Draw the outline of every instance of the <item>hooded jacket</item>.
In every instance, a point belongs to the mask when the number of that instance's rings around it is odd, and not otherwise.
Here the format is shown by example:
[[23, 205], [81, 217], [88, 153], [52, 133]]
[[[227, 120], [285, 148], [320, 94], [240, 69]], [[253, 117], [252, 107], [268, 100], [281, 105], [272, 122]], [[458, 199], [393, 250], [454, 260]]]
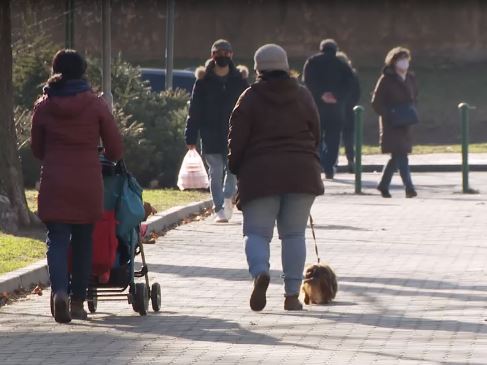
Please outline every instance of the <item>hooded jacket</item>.
[[31, 146], [34, 156], [40, 160], [42, 164], [40, 188], [38, 202], [38, 215], [44, 223], [90, 224], [95, 222], [101, 217], [103, 210], [103, 182], [97, 148], [101, 139], [105, 148], [106, 157], [114, 162], [122, 158], [122, 140], [114, 119], [105, 101], [90, 90], [67, 96], [52, 96], [44, 95], [35, 105], [32, 119]]
[[227, 154], [228, 123], [230, 115], [241, 93], [248, 87], [248, 83], [239, 70], [230, 62], [230, 73], [224, 78], [219, 77], [214, 73], [215, 61], [210, 61], [203, 73], [199, 67], [197, 74], [198, 78], [193, 88], [185, 132], [185, 141], [187, 145], [196, 145], [198, 140], [199, 133], [202, 141], [203, 153], [210, 154]]
[[390, 124], [389, 115], [392, 108], [398, 105], [405, 104], [416, 104], [418, 92], [415, 76], [410, 72], [407, 73], [405, 80], [402, 80], [391, 66], [386, 66], [378, 81], [372, 97], [372, 107], [379, 116], [379, 132], [381, 149], [383, 153], [410, 153], [412, 150], [412, 135], [410, 126], [395, 128]]
[[258, 80], [241, 96], [230, 118], [229, 149], [229, 167], [232, 173], [236, 174], [238, 179], [237, 205], [240, 209], [248, 202], [256, 198], [285, 193], [305, 193], [315, 195], [323, 194], [324, 188], [320, 175], [321, 169], [317, 150], [320, 138], [319, 117], [315, 104], [308, 90], [291, 77], [283, 79]]

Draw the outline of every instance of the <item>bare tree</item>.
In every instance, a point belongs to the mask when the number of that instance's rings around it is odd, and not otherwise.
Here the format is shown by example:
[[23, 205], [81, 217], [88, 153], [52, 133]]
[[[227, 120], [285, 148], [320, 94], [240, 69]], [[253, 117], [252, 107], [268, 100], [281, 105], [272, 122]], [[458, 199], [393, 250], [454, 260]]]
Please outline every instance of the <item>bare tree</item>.
[[11, 19], [10, 0], [0, 0], [0, 113], [0, 193], [6, 195], [9, 199], [20, 226], [30, 226], [35, 220], [34, 215], [29, 211], [26, 200], [21, 165], [17, 150], [16, 134], [13, 113], [14, 108], [12, 74]]

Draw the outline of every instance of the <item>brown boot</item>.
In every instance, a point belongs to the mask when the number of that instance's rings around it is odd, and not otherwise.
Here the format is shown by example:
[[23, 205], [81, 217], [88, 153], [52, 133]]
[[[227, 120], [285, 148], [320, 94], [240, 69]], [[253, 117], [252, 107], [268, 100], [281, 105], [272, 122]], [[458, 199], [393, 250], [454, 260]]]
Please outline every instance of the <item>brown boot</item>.
[[250, 300], [250, 306], [253, 311], [260, 311], [264, 309], [266, 304], [266, 292], [269, 285], [270, 280], [270, 276], [266, 273], [261, 273], [255, 278], [254, 283], [254, 288]]
[[71, 301], [71, 315], [72, 319], [85, 320], [87, 319], [87, 313], [84, 309], [83, 302], [84, 301], [73, 299]]
[[54, 317], [56, 322], [61, 323], [68, 323], [72, 320], [69, 311], [69, 298], [66, 292], [56, 292], [53, 297], [54, 311]]
[[298, 311], [303, 309], [303, 306], [301, 302], [299, 301], [298, 296], [299, 295], [294, 295], [292, 296], [287, 296], [285, 297], [284, 308], [285, 310], [294, 311]]

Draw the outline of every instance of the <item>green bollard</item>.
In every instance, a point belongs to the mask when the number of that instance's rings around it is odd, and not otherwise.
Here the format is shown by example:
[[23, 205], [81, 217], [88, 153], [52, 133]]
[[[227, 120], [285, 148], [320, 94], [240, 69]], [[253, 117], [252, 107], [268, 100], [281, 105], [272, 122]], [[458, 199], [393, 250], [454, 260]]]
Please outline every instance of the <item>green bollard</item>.
[[361, 194], [362, 186], [362, 155], [363, 133], [363, 118], [364, 108], [359, 105], [354, 107], [355, 138], [355, 194]]
[[479, 192], [469, 187], [469, 167], [468, 158], [469, 136], [469, 110], [476, 108], [464, 102], [463, 102], [458, 105], [461, 121], [461, 131], [462, 153], [462, 192], [466, 194], [475, 194]]
[[469, 107], [467, 103], [461, 103], [457, 106], [460, 112], [461, 122], [461, 131], [462, 153], [462, 193], [468, 193], [469, 189], [469, 184], [468, 177], [469, 173], [468, 156], [468, 151], [469, 119]]

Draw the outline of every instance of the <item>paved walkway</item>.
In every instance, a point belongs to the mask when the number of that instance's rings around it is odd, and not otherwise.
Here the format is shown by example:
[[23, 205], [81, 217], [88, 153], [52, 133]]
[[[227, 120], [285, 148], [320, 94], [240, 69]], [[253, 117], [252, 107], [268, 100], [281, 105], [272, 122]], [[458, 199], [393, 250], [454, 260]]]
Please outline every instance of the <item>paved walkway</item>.
[[[339, 278], [339, 290], [336, 302], [328, 306], [310, 306], [298, 314], [283, 311], [280, 248], [277, 239], [272, 242], [272, 269], [268, 305], [262, 313], [253, 313], [247, 306], [251, 288], [241, 241], [241, 215], [237, 214], [231, 224], [217, 225], [208, 220], [179, 227], [158, 240], [155, 246], [146, 246], [152, 278], [160, 282], [163, 288], [163, 312], [140, 317], [124, 302], [99, 302], [99, 312], [86, 322], [74, 322], [70, 325], [57, 325], [50, 316], [48, 304], [49, 291], [41, 297], [33, 296], [0, 309], [0, 364], [9, 364], [339, 364], [487, 364], [487, 241], [487, 173], [472, 173], [471, 184], [482, 192], [478, 195], [461, 195], [459, 174], [414, 174], [420, 198], [405, 200], [403, 190], [394, 185], [392, 199], [382, 199], [373, 189], [378, 175], [365, 174], [365, 195], [354, 196], [351, 175], [339, 174], [336, 181], [326, 183], [327, 195], [318, 199], [313, 209], [320, 253], [335, 269]], [[316, 260], [309, 240], [308, 263]]]
[[[443, 165], [447, 166], [452, 165], [461, 165], [462, 161], [462, 157], [460, 153], [437, 153], [433, 154], [415, 154], [409, 155], [409, 160], [411, 165]], [[387, 162], [389, 155], [385, 154], [379, 154], [375, 155], [362, 155], [362, 165], [382, 165]], [[487, 164], [487, 153], [470, 153], [468, 158], [469, 164], [476, 165], [483, 165]], [[347, 161], [344, 155], [342, 153], [339, 158], [339, 165], [346, 165]]]

